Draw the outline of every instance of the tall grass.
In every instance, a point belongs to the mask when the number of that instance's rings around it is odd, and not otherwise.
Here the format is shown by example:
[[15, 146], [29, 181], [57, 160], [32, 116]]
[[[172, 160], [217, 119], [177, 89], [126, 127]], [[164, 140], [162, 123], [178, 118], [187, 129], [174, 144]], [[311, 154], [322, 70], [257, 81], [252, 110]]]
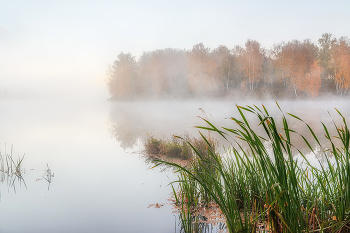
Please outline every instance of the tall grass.
[[[201, 137], [206, 144], [207, 151], [206, 155], [200, 152], [192, 142], [187, 142], [195, 154], [191, 167], [184, 167], [174, 163], [159, 161], [176, 167], [180, 172], [179, 180], [182, 197], [178, 200], [183, 206], [184, 200], [192, 200], [188, 205], [196, 206], [201, 202], [207, 204], [212, 201], [218, 205], [225, 217], [228, 232], [256, 232], [258, 224], [262, 222], [270, 232], [350, 232], [350, 160], [349, 154], [350, 134], [345, 118], [338, 112], [343, 124], [339, 126], [333, 122], [337, 135], [331, 136], [327, 127], [322, 123], [325, 135], [329, 145], [325, 148], [310, 126], [297, 116], [288, 114], [294, 120], [301, 121], [310, 132], [311, 138], [300, 135], [310, 150], [315, 153], [311, 145], [315, 143], [321, 148], [326, 163], [319, 162], [319, 166], [312, 165], [305, 156], [292, 142], [291, 134], [299, 134], [292, 129], [284, 114], [281, 121], [283, 128], [278, 127], [276, 120], [269, 113], [265, 107], [249, 106], [245, 107], [237, 106], [240, 118], [230, 118], [237, 124], [237, 128], [218, 128], [204, 118], [207, 126], [197, 128], [212, 132], [227, 140], [230, 144], [227, 155], [221, 156], [216, 152], [211, 144], [202, 133]], [[264, 133], [259, 136], [245, 116], [253, 113], [260, 123], [258, 127], [262, 128]], [[341, 147], [336, 147], [336, 141], [341, 141]], [[299, 154], [302, 159], [297, 160], [295, 154]], [[194, 232], [192, 228], [185, 232]]]

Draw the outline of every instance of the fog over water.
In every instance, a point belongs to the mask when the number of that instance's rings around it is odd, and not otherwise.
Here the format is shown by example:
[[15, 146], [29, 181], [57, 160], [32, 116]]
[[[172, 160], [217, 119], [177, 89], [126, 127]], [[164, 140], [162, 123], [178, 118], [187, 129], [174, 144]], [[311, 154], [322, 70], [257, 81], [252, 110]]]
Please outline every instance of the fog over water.
[[[159, 174], [159, 169], [149, 170], [138, 154], [132, 154], [130, 150], [123, 150], [108, 132], [109, 104], [105, 102], [48, 102], [44, 101], [28, 102], [0, 102], [1, 116], [0, 125], [1, 129], [0, 140], [7, 143], [6, 153], [13, 144], [14, 157], [25, 155], [22, 166], [25, 170], [23, 175], [27, 188], [22, 184], [16, 181], [16, 194], [12, 187], [8, 187], [7, 181], [2, 182], [0, 187], [1, 197], [1, 231], [6, 232], [125, 232], [142, 232], [168, 231], [174, 228], [174, 217], [168, 207], [159, 210], [147, 209], [148, 204], [160, 202], [165, 202], [170, 190], [166, 187], [168, 180], [165, 175]], [[49, 191], [48, 184], [42, 177], [47, 163], [54, 174]], [[5, 152], [5, 145], [2, 143], [1, 154]], [[157, 224], [160, 220], [163, 224]]]
[[[0, 129], [1, 153], [8, 152], [13, 144], [14, 158], [26, 154], [22, 166], [25, 171], [23, 175], [27, 188], [22, 184], [16, 183], [16, 192], [4, 182], [0, 183], [1, 198], [0, 207], [1, 230], [5, 232], [97, 232], [173, 232], [176, 217], [171, 213], [171, 206], [166, 206], [160, 209], [147, 208], [149, 204], [166, 203], [172, 188], [166, 185], [176, 176], [169, 171], [161, 172], [159, 169], [149, 170], [150, 165], [146, 164], [138, 152], [142, 149], [142, 143], [149, 133], [159, 137], [170, 137], [174, 134], [182, 134], [186, 132], [198, 137], [198, 131], [192, 126], [204, 124], [197, 116], [205, 116], [199, 108], [204, 110], [207, 118], [217, 126], [235, 127], [228, 117], [239, 117], [233, 101], [194, 101], [180, 102], [176, 101], [162, 102], [122, 102], [112, 103], [104, 101], [0, 101]], [[349, 101], [280, 101], [279, 103], [284, 112], [290, 112], [304, 119], [315, 129], [316, 134], [323, 134], [316, 120], [320, 120], [329, 125], [330, 121], [327, 110], [336, 116], [334, 106], [338, 109], [349, 119]], [[272, 115], [281, 116], [274, 101], [238, 101], [237, 104], [264, 104]], [[42, 177], [46, 168], [47, 163], [54, 174], [48, 191], [48, 184]], [[305, 128], [300, 124], [291, 124], [291, 128], [304, 132]]]
[[[235, 104], [242, 106], [256, 106], [262, 109], [262, 103], [266, 107], [270, 115], [274, 117], [280, 127], [282, 134], [282, 114], [284, 114], [289, 122], [290, 128], [310, 139], [310, 142], [316, 146], [316, 142], [311, 138], [312, 136], [305, 124], [288, 115], [290, 113], [299, 117], [310, 125], [325, 146], [329, 146], [324, 137], [324, 130], [321, 123], [322, 122], [328, 127], [330, 132], [334, 135], [336, 134], [332, 120], [341, 125], [341, 118], [335, 109], [338, 109], [348, 120], [350, 114], [348, 106], [349, 100], [295, 101], [281, 101], [277, 102], [283, 111], [281, 113], [275, 101], [232, 101], [226, 101], [177, 101], [163, 102], [159, 101], [155, 102], [120, 102], [111, 104], [109, 121], [108, 124], [111, 135], [119, 142], [121, 147], [125, 149], [134, 147], [139, 141], [143, 142], [148, 134], [161, 139], [171, 139], [172, 135], [184, 135], [186, 132], [195, 137], [199, 137], [198, 129], [194, 126], [206, 126], [206, 124], [201, 118], [207, 119], [218, 128], [224, 127], [229, 128], [236, 128], [236, 123], [229, 119], [233, 117], [241, 119]], [[245, 113], [248, 120], [253, 128], [262, 136], [267, 137], [260, 126], [258, 127], [259, 122], [256, 116], [250, 113]], [[292, 134], [293, 143], [300, 149], [307, 149], [307, 146], [299, 135]], [[225, 139], [217, 135], [217, 140], [222, 144], [226, 143]]]

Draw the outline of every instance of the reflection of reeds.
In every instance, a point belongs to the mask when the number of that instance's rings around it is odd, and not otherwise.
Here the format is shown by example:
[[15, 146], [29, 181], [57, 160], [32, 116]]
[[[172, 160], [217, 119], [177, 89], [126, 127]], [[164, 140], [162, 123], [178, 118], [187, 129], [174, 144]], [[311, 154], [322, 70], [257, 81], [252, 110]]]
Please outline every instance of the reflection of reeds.
[[27, 187], [22, 175], [23, 170], [21, 169], [21, 165], [23, 161], [25, 155], [23, 155], [21, 159], [20, 156], [16, 161], [13, 159], [13, 155], [12, 153], [13, 149], [11, 146], [11, 150], [10, 154], [7, 154], [5, 149], [5, 154], [3, 155], [0, 151], [0, 163], [1, 171], [0, 169], [1, 178], [1, 182], [5, 181], [6, 179], [8, 188], [13, 188], [16, 193], [16, 182], [18, 182], [21, 186], [22, 182], [23, 184], [27, 189]]
[[48, 183], [48, 190], [50, 187], [52, 177], [54, 177], [54, 172], [53, 174], [50, 168], [49, 167], [47, 163], [47, 170], [45, 170], [45, 172], [42, 176]]
[[[199, 204], [208, 205], [212, 202], [218, 205], [224, 216], [228, 232], [259, 232], [263, 227], [265, 232], [334, 232], [341, 233], [350, 232], [350, 132], [344, 117], [338, 112], [343, 121], [343, 126], [339, 126], [334, 123], [337, 133], [335, 137], [330, 136], [328, 128], [323, 124], [326, 139], [330, 146], [329, 150], [324, 148], [310, 126], [305, 124], [311, 135], [311, 139], [300, 135], [309, 148], [313, 152], [310, 141], [316, 141], [325, 157], [325, 163], [320, 162], [319, 168], [310, 164], [302, 152], [293, 146], [291, 139], [291, 134], [299, 134], [291, 128], [285, 116], [281, 117], [283, 128], [277, 127], [274, 119], [265, 108], [236, 106], [242, 119], [231, 118], [237, 125], [236, 129], [226, 128], [218, 129], [208, 121], [204, 119], [208, 126], [199, 128], [216, 133], [231, 143], [227, 157], [221, 157], [213, 151], [209, 141], [202, 135], [207, 147], [207, 156], [203, 156], [192, 143], [188, 142], [195, 153], [192, 165], [186, 168], [175, 163], [162, 161], [158, 164], [166, 164], [176, 167], [179, 171], [180, 194], [175, 197], [181, 207], [184, 229], [188, 232], [195, 230], [189, 223], [196, 225], [196, 221], [190, 220], [194, 215], [188, 212], [196, 213]], [[264, 131], [265, 135], [258, 135], [251, 127], [245, 115], [247, 113], [254, 114], [259, 121], [259, 125]], [[247, 143], [249, 149], [244, 151], [241, 146], [241, 141]], [[296, 152], [304, 159], [297, 161], [294, 157]], [[342, 146], [337, 148], [335, 144], [337, 140], [341, 142]], [[299, 117], [289, 114], [295, 119], [302, 121]]]

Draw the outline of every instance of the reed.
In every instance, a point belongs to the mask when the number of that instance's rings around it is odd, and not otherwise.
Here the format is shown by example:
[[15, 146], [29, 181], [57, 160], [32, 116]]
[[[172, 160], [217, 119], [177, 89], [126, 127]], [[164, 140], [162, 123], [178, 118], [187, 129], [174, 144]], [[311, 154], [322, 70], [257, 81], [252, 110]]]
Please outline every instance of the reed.
[[[220, 156], [206, 137], [201, 133], [202, 139], [205, 143], [207, 151], [204, 155], [191, 141], [187, 141], [194, 154], [192, 163], [190, 167], [184, 167], [177, 164], [158, 160], [159, 164], [167, 164], [177, 168], [181, 175], [179, 177], [181, 198], [193, 201], [189, 205], [195, 206], [201, 203], [215, 202], [220, 208], [225, 218], [228, 232], [256, 232], [258, 225], [264, 224], [267, 231], [272, 232], [350, 232], [350, 133], [345, 118], [338, 112], [343, 124], [339, 126], [333, 122], [337, 135], [330, 135], [328, 128], [322, 123], [325, 135], [329, 145], [325, 148], [310, 126], [298, 117], [292, 114], [288, 114], [292, 119], [303, 123], [310, 133], [311, 138], [307, 138], [292, 129], [284, 114], [281, 121], [283, 128], [278, 127], [275, 118], [271, 116], [265, 107], [249, 106], [237, 106], [240, 118], [230, 118], [237, 124], [237, 128], [218, 128], [204, 118], [207, 126], [201, 126], [197, 128], [214, 133], [228, 141], [230, 145], [226, 152], [225, 156]], [[312, 153], [316, 153], [311, 145], [315, 142], [320, 148], [326, 163], [319, 162], [319, 166], [311, 165], [305, 155], [292, 143], [291, 134], [300, 135]], [[262, 128], [264, 133], [260, 136], [252, 129], [251, 124], [247, 119], [246, 114], [254, 114], [260, 123], [258, 127]], [[337, 147], [337, 140], [342, 146]], [[241, 146], [243, 141], [246, 147]], [[188, 232], [194, 232], [191, 228]], [[179, 200], [180, 204], [185, 201]]]

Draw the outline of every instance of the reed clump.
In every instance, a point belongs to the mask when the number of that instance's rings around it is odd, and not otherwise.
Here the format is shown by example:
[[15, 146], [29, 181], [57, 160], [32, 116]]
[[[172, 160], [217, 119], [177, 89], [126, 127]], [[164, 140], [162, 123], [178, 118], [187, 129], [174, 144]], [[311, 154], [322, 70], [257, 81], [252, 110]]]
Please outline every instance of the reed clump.
[[13, 157], [13, 149], [11, 146], [11, 151], [8, 155], [5, 151], [5, 155], [0, 152], [0, 182], [4, 182], [6, 180], [9, 188], [13, 188], [16, 193], [16, 182], [22, 184], [26, 187], [27, 187], [23, 177], [22, 174], [23, 170], [22, 167], [22, 163], [25, 155], [23, 155], [21, 159], [20, 156], [16, 161]]
[[145, 150], [147, 154], [152, 155], [158, 155], [162, 147], [163, 142], [160, 140], [155, 138], [151, 135], [149, 135], [146, 140], [145, 146]]
[[[201, 153], [192, 141], [186, 142], [194, 151], [191, 166], [186, 167], [173, 163], [159, 160], [159, 164], [167, 164], [177, 168], [179, 175], [179, 191], [175, 192], [176, 202], [181, 206], [183, 223], [185, 232], [196, 232], [196, 225], [198, 221], [193, 219], [198, 213], [198, 206], [213, 203], [219, 207], [225, 219], [226, 228], [230, 232], [290, 232], [294, 233], [309, 232], [334, 232], [341, 233], [350, 232], [350, 133], [345, 118], [337, 111], [342, 121], [341, 127], [333, 121], [336, 131], [336, 135], [330, 135], [328, 128], [321, 122], [328, 145], [321, 144], [319, 139], [310, 126], [298, 117], [292, 114], [287, 114], [293, 119], [303, 123], [310, 133], [311, 137], [307, 138], [292, 129], [285, 116], [282, 117], [282, 130], [264, 106], [260, 108], [256, 106], [236, 106], [241, 118], [230, 118], [237, 124], [237, 128], [217, 128], [210, 122], [204, 119], [208, 126], [197, 128], [215, 133], [229, 142], [230, 146], [225, 155], [219, 156], [205, 136], [201, 134], [202, 139], [206, 144], [206, 153]], [[315, 144], [321, 149], [320, 153], [326, 161], [313, 166], [301, 151], [292, 143], [291, 134], [300, 135], [311, 152], [316, 153], [311, 145]], [[246, 117], [247, 113], [255, 115], [259, 121], [259, 126], [265, 132], [259, 136], [252, 128]], [[340, 141], [341, 147], [336, 146]], [[246, 146], [242, 147], [242, 141]]]
[[[175, 158], [185, 160], [189, 160], [193, 158], [194, 152], [188, 142], [190, 142], [196, 146], [198, 152], [203, 156], [208, 155], [207, 148], [207, 142], [201, 138], [196, 138], [192, 137], [188, 134], [181, 136], [173, 136], [170, 140], [165, 138], [166, 139], [157, 139], [152, 135], [148, 135], [148, 136], [144, 145], [146, 154], [149, 156], [152, 156], [166, 158]], [[212, 137], [208, 136], [210, 143], [213, 147], [217, 144]]]

